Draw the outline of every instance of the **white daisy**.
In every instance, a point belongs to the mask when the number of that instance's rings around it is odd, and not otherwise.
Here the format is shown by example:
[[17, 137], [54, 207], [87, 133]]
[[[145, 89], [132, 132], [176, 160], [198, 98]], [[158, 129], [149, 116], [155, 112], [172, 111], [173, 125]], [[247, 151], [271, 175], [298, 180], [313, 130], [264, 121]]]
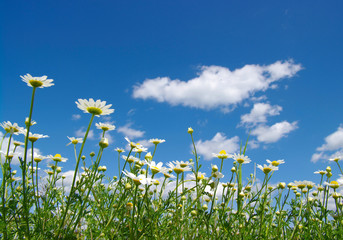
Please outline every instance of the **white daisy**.
[[251, 161], [248, 156], [241, 154], [235, 154], [231, 157], [240, 164], [246, 164], [251, 162]]
[[145, 185], [147, 184], [150, 185], [151, 179], [146, 177], [145, 175], [141, 174], [137, 176], [134, 174], [126, 170], [122, 172], [125, 174], [123, 175], [125, 175], [133, 180], [134, 184], [137, 185], [137, 186], [142, 184]]
[[115, 129], [115, 126], [111, 124], [103, 123], [100, 122], [95, 124], [97, 128], [102, 130], [105, 131], [111, 131]]
[[7, 132], [15, 135], [21, 134], [25, 134], [25, 129], [23, 127], [19, 127], [17, 123], [13, 123], [13, 124], [9, 121], [1, 123], [0, 122], [0, 126]]
[[86, 113], [89, 113], [94, 114], [94, 115], [99, 117], [101, 115], [108, 115], [114, 112], [114, 109], [110, 109], [110, 108], [112, 105], [113, 104], [106, 105], [106, 101], [102, 101], [100, 100], [94, 101], [91, 97], [89, 100], [83, 99], [78, 99], [78, 103], [76, 100], [77, 107], [82, 110]]
[[48, 135], [38, 134], [33, 134], [30, 132], [29, 131], [29, 135], [28, 139], [32, 142], [34, 142], [38, 140], [38, 139], [45, 138], [49, 138], [49, 137]]
[[63, 157], [59, 154], [54, 155], [56, 156], [49, 155], [46, 157], [56, 162], [65, 162], [69, 159]]
[[286, 162], [282, 159], [283, 160], [270, 161], [269, 159], [265, 160], [270, 164], [276, 167], [281, 164], [284, 164]]
[[125, 150], [121, 148], [116, 148], [115, 151], [117, 151], [119, 153], [125, 152]]
[[84, 142], [83, 141], [83, 139], [81, 138], [67, 137], [70, 141], [67, 145], [67, 146], [71, 144], [77, 145], [76, 144]]
[[269, 165], [264, 164], [263, 166], [258, 164], [257, 163], [257, 167], [262, 170], [265, 174], [268, 174], [269, 172], [278, 170], [278, 167], [275, 166], [271, 164]]
[[173, 161], [173, 163], [168, 163], [167, 165], [177, 174], [183, 173], [183, 172], [187, 171], [191, 171], [191, 169], [188, 165], [184, 166], [183, 167], [179, 161]]
[[150, 161], [145, 161], [147, 165], [149, 165], [150, 168], [152, 173], [155, 174], [161, 171], [163, 163], [161, 162], [160, 162], [156, 164], [156, 162], [154, 161], [148, 162]]
[[334, 157], [329, 159], [329, 161], [332, 161], [337, 162], [343, 158], [340, 156], [336, 156]]
[[148, 141], [156, 145], [160, 143], [162, 143], [166, 141], [163, 139], [159, 139], [155, 138], [157, 139], [151, 139]]
[[213, 156], [218, 158], [221, 159], [225, 159], [233, 157], [232, 156], [228, 154], [227, 154], [225, 150], [222, 150], [218, 153], [220, 154], [217, 154], [213, 153]]
[[125, 137], [125, 139], [129, 144], [131, 148], [136, 148], [137, 144], [138, 143], [131, 142], [129, 138], [127, 137]]
[[20, 76], [25, 83], [27, 83], [28, 86], [36, 88], [38, 87], [39, 88], [49, 87], [54, 85], [53, 80], [54, 79], [47, 79], [47, 76], [37, 77], [33, 77], [29, 74], [27, 74], [23, 76]]

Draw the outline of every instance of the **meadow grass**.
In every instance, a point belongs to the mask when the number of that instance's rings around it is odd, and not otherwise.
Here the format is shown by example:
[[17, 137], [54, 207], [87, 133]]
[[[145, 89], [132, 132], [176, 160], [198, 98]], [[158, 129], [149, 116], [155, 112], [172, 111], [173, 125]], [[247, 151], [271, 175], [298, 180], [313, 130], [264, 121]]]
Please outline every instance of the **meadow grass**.
[[[336, 190], [341, 186], [336, 181], [332, 181], [333, 175], [330, 167], [317, 172], [320, 180], [318, 184], [308, 181], [281, 182], [274, 186], [270, 186], [270, 180], [284, 161], [268, 161], [264, 166], [256, 165], [263, 177], [263, 182], [257, 181], [256, 172], [252, 173], [246, 181], [242, 179], [245, 164], [254, 164], [246, 154], [247, 141], [238, 154], [227, 154], [224, 150], [213, 155], [221, 160], [221, 166], [212, 165], [212, 172], [207, 178], [201, 170], [201, 162], [195, 147], [192, 128], [187, 129], [193, 148], [194, 157], [188, 161], [174, 161], [166, 164], [154, 162], [154, 157], [159, 145], [163, 143], [164, 139], [151, 139], [155, 149], [150, 153], [141, 145], [127, 139], [130, 150], [125, 153], [124, 149], [116, 148], [118, 155], [118, 176], [109, 177], [105, 175], [107, 168], [101, 165], [102, 154], [109, 146], [106, 132], [115, 129], [111, 124], [96, 123], [96, 127], [102, 131], [102, 138], [96, 151], [87, 156], [83, 154], [88, 135], [96, 116], [111, 114], [114, 110], [103, 101], [79, 99], [76, 105], [91, 117], [84, 138], [69, 138], [74, 150], [76, 164], [72, 182], [69, 187], [64, 184], [65, 177], [61, 169], [66, 159], [59, 154], [46, 156], [34, 155], [34, 142], [47, 136], [30, 133], [30, 129], [35, 123], [32, 119], [35, 93], [38, 88], [51, 87], [53, 81], [45, 76], [41, 77], [33, 77], [29, 74], [21, 77], [33, 90], [29, 112], [29, 116], [25, 121], [25, 127], [20, 127], [17, 123], [4, 122], [0, 125], [6, 130], [1, 142], [1, 150], [5, 138], [8, 139], [7, 151], [1, 152], [1, 162], [2, 177], [1, 181], [0, 232], [2, 239], [313, 239], [343, 239], [342, 197]], [[40, 162], [45, 159], [50, 159], [52, 163], [46, 171], [47, 178], [40, 171]], [[233, 158], [231, 171], [223, 172], [223, 162]], [[14, 159], [20, 159], [20, 172], [12, 169]], [[13, 140], [19, 134], [23, 134], [25, 138], [24, 144]], [[24, 151], [22, 155], [16, 154], [16, 148], [23, 145]], [[332, 159], [343, 175], [338, 158]], [[228, 175], [230, 180], [222, 183], [223, 174]], [[329, 202], [333, 202], [335, 207], [331, 210]], [[12, 150], [11, 143], [15, 146]]]

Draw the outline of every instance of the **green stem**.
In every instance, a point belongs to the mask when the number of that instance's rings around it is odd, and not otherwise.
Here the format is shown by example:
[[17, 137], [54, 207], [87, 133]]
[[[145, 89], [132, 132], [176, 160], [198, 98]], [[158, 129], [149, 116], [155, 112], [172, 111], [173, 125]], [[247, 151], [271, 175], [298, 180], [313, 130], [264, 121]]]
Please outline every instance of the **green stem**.
[[85, 134], [79, 154], [76, 165], [74, 173], [73, 180], [67, 203], [66, 208], [64, 212], [63, 217], [58, 229], [57, 233], [57, 237], [59, 237], [60, 232], [63, 225], [69, 208], [71, 201], [71, 197], [74, 193], [74, 187], [76, 179], [76, 176], [78, 172], [79, 163], [81, 158], [83, 149], [91, 126], [95, 115], [93, 113], [87, 129], [87, 130]]
[[35, 92], [36, 91], [36, 87], [33, 87], [30, 110], [28, 122], [27, 127], [27, 131], [25, 139], [25, 144], [24, 157], [22, 169], [23, 189], [23, 195], [24, 199], [23, 203], [24, 213], [24, 217], [26, 224], [26, 234], [29, 240], [30, 239], [31, 239], [30, 235], [29, 222], [29, 210], [27, 205], [28, 201], [27, 199], [26, 184], [26, 174], [27, 156], [28, 140], [32, 117], [33, 108]]

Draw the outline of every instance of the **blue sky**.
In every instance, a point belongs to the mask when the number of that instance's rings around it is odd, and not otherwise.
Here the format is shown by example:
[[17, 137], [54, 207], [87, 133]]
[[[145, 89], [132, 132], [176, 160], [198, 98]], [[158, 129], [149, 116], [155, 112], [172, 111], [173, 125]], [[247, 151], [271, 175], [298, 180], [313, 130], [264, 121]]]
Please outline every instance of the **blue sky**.
[[[68, 142], [67, 136], [78, 136], [87, 126], [90, 116], [77, 109], [75, 102], [78, 98], [89, 98], [100, 99], [113, 105], [116, 110], [109, 118], [100, 118], [95, 121], [110, 122], [116, 125], [116, 130], [110, 133], [111, 143], [102, 160], [102, 164], [107, 166], [109, 176], [117, 172], [117, 156], [113, 149], [117, 147], [125, 147], [125, 136], [142, 143], [151, 138], [164, 138], [166, 142], [158, 146], [156, 161], [188, 160], [191, 156], [190, 137], [187, 133], [187, 128], [192, 126], [203, 164], [203, 171], [208, 172], [211, 163], [219, 164], [219, 159], [210, 159], [211, 153], [222, 149], [236, 151], [241, 141], [245, 141], [251, 129], [251, 134], [247, 154], [253, 161], [246, 166], [246, 174], [253, 171], [253, 163], [262, 164], [268, 159], [273, 160], [282, 159], [286, 162], [273, 177], [273, 181], [312, 180], [318, 182], [319, 178], [312, 173], [331, 164], [337, 177], [338, 172], [335, 165], [329, 163], [326, 159], [343, 149], [342, 80], [342, 5], [341, 1], [171, 1], [1, 1], [1, 36], [0, 75], [1, 97], [0, 121], [18, 122], [21, 126], [28, 113], [31, 90], [19, 77], [29, 72], [33, 76], [46, 75], [54, 80], [55, 86], [37, 90], [33, 119], [39, 123], [32, 128], [33, 133], [47, 134], [51, 138], [39, 140], [35, 146], [45, 155], [59, 153], [70, 159], [62, 170], [72, 170], [75, 165], [72, 146], [65, 146]], [[94, 137], [88, 141], [84, 155], [97, 150], [100, 132], [93, 126]], [[232, 167], [232, 160], [227, 160], [224, 165], [224, 175]]]

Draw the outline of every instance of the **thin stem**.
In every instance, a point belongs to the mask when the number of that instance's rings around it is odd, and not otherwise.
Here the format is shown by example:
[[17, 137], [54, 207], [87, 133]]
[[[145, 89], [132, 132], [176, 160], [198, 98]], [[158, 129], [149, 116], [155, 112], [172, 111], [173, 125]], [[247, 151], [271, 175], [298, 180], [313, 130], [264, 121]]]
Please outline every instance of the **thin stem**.
[[60, 224], [57, 233], [58, 238], [60, 233], [60, 232], [65, 220], [71, 201], [71, 197], [75, 190], [74, 187], [76, 179], [76, 176], [78, 172], [79, 163], [81, 158], [83, 149], [89, 132], [91, 126], [95, 115], [93, 114], [92, 114], [87, 130], [83, 139], [82, 145], [80, 150], [76, 165], [74, 173], [73, 180], [67, 203], [66, 208], [64, 212], [62, 220]]
[[31, 239], [30, 235], [29, 222], [29, 210], [27, 205], [28, 201], [27, 199], [26, 184], [26, 172], [27, 158], [27, 154], [28, 142], [29, 134], [31, 123], [33, 109], [34, 99], [36, 88], [37, 87], [33, 87], [30, 110], [28, 122], [27, 126], [27, 130], [25, 140], [25, 144], [24, 157], [22, 169], [23, 189], [23, 195], [24, 199], [23, 203], [24, 213], [24, 217], [26, 224], [26, 234], [29, 240], [30, 239]]

